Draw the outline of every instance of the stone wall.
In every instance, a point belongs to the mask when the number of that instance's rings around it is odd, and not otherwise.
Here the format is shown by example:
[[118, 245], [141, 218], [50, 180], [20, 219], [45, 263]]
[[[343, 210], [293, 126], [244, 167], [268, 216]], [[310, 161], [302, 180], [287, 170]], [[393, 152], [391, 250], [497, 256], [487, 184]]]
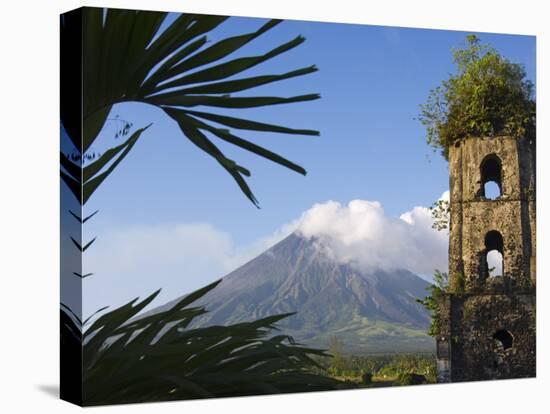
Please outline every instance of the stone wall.
[[[438, 381], [445, 382], [531, 377], [536, 375], [536, 179], [536, 150], [534, 141], [509, 137], [476, 138], [468, 137], [449, 149], [450, 194], [449, 291], [438, 300], [438, 333], [437, 337]], [[488, 250], [499, 250], [503, 257], [503, 275], [490, 278], [486, 259]], [[501, 195], [492, 201], [487, 198], [483, 186], [486, 181], [496, 181]]]
[[[531, 377], [536, 375], [536, 340], [535, 329], [536, 325], [535, 296], [530, 294], [522, 295], [454, 295], [447, 297], [450, 304], [450, 338], [451, 342], [450, 365], [451, 377], [453, 382], [464, 381]], [[500, 333], [509, 334], [512, 342], [504, 346], [498, 338]]]
[[504, 244], [503, 249], [503, 275], [517, 280], [524, 279], [527, 270], [523, 259], [525, 253], [523, 243], [523, 231], [521, 209], [521, 201], [488, 200], [490, 201], [475, 201], [463, 204], [462, 247], [463, 252], [462, 259], [467, 291], [471, 292], [482, 291], [488, 278], [480, 269], [482, 261], [486, 254], [485, 237], [491, 231], [498, 231], [502, 236]]
[[[531, 142], [510, 137], [479, 138], [470, 137], [459, 142], [449, 149], [450, 192], [451, 213], [450, 222], [449, 257], [449, 274], [451, 287], [457, 286], [457, 278], [464, 278], [466, 291], [472, 292], [480, 292], [484, 290], [486, 276], [483, 271], [483, 258], [486, 253], [485, 237], [489, 231], [496, 230], [501, 234], [504, 242], [503, 254], [504, 266], [504, 275], [510, 278], [520, 287], [535, 283], [536, 263], [536, 209], [534, 167], [534, 149]], [[501, 161], [501, 196], [494, 200], [489, 200], [484, 197], [482, 187], [481, 166], [486, 158], [494, 155]]]

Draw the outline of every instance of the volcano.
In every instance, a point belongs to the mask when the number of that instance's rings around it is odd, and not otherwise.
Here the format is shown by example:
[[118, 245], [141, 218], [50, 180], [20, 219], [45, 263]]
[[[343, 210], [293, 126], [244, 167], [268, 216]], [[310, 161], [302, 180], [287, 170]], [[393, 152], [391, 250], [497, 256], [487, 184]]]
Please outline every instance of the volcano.
[[[431, 317], [415, 299], [426, 297], [428, 282], [411, 272], [395, 266], [397, 270], [363, 269], [350, 263], [340, 263], [332, 258], [322, 240], [303, 237], [297, 233], [293, 233], [263, 253], [224, 277], [219, 285], [196, 303], [205, 306], [208, 312], [196, 320], [193, 327], [230, 324], [258, 319], [272, 315], [291, 312], [296, 313], [278, 323], [281, 333], [292, 335], [297, 342], [310, 346], [326, 349], [334, 337], [342, 343], [345, 350], [356, 354], [418, 352], [434, 352], [435, 342], [426, 333]], [[178, 299], [160, 307], [165, 310]]]

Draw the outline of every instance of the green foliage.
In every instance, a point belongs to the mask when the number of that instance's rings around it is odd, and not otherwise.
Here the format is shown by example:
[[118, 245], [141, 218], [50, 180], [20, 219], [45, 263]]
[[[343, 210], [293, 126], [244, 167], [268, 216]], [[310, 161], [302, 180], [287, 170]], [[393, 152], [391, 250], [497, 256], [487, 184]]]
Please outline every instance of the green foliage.
[[431, 382], [435, 382], [436, 378], [436, 367], [434, 355], [416, 354], [402, 354], [393, 356], [386, 364], [375, 373], [379, 376], [395, 377], [399, 378], [402, 374], [415, 374], [424, 376]]
[[430, 208], [430, 210], [433, 222], [431, 227], [439, 231], [445, 230], [449, 230], [450, 222], [450, 204], [449, 200], [440, 199], [433, 204]]
[[368, 372], [366, 372], [361, 375], [361, 383], [365, 385], [368, 385], [372, 383], [372, 379], [373, 377], [372, 373]]
[[431, 336], [436, 336], [438, 333], [439, 320], [438, 307], [438, 302], [440, 298], [448, 289], [448, 274], [436, 270], [434, 274], [434, 282], [427, 287], [429, 294], [422, 299], [416, 299], [416, 301], [422, 305], [431, 315], [431, 322], [427, 333]]
[[331, 372], [335, 373], [344, 371], [346, 367], [346, 363], [343, 349], [344, 345], [342, 341], [336, 336], [332, 336], [330, 340], [329, 347], [329, 353], [332, 357], [330, 366]]
[[[85, 46], [83, 55], [82, 114], [76, 114], [69, 105], [62, 105], [62, 123], [78, 154], [61, 154], [62, 167], [61, 176], [79, 202], [84, 204], [101, 183], [128, 154], [147, 127], [138, 129], [120, 145], [109, 150], [101, 156], [91, 155], [91, 148], [107, 121], [121, 121], [108, 118], [114, 105], [126, 102], [139, 102], [155, 106], [177, 123], [183, 135], [200, 149], [212, 157], [231, 175], [246, 197], [257, 206], [257, 201], [245, 180], [251, 174], [249, 170], [225, 156], [215, 144], [214, 139], [227, 142], [304, 175], [306, 171], [300, 166], [231, 132], [228, 128], [249, 131], [319, 136], [319, 131], [292, 128], [191, 109], [200, 106], [208, 108], [250, 108], [316, 100], [319, 94], [308, 94], [286, 97], [237, 95], [263, 85], [309, 74], [318, 70], [314, 65], [277, 74], [232, 78], [251, 68], [278, 56], [302, 44], [305, 39], [299, 36], [262, 54], [237, 58], [232, 56], [240, 49], [279, 24], [281, 20], [271, 20], [252, 32], [226, 38], [214, 43], [208, 41], [207, 34], [226, 21], [229, 17], [188, 14], [181, 14], [171, 23], [160, 29], [168, 13], [159, 12], [93, 8], [82, 8], [82, 26], [77, 13], [70, 13], [63, 16], [61, 28], [61, 57], [73, 56], [74, 38], [81, 38]], [[61, 61], [62, 73], [73, 76], [74, 62], [68, 58]], [[116, 136], [127, 136], [132, 124], [125, 121]], [[84, 168], [84, 160], [89, 162]]]
[[448, 159], [448, 148], [460, 139], [470, 136], [484, 136], [507, 135], [518, 137], [535, 134], [535, 114], [534, 87], [531, 81], [525, 79], [526, 73], [522, 66], [511, 62], [502, 56], [494, 49], [484, 44], [474, 35], [469, 35], [466, 48], [453, 50], [454, 61], [457, 67], [457, 73], [452, 75], [439, 86], [431, 90], [426, 103], [422, 105], [419, 119], [426, 129], [426, 141], [435, 150], [440, 150], [444, 157]]
[[423, 384], [427, 383], [427, 382], [426, 378], [422, 375], [417, 374], [413, 373], [400, 373], [396, 381], [395, 380], [394, 385], [416, 385]]
[[136, 300], [100, 316], [86, 329], [81, 328], [81, 322], [66, 310], [62, 310], [62, 329], [61, 334], [64, 351], [77, 353], [83, 345], [83, 404], [90, 405], [217, 397], [326, 390], [341, 387], [341, 383], [331, 378], [317, 374], [312, 370], [321, 368], [311, 357], [327, 357], [324, 351], [308, 348], [295, 344], [291, 337], [284, 335], [268, 336], [277, 323], [290, 314], [277, 315], [250, 322], [194, 329], [186, 329], [193, 319], [207, 311], [202, 307], [190, 307], [192, 303], [214, 288], [220, 282], [215, 282], [187, 296], [168, 310], [140, 318], [135, 316], [156, 297], [158, 291], [140, 302]]
[[431, 354], [393, 354], [371, 355], [347, 355], [339, 352], [336, 357], [330, 349], [329, 351], [332, 355], [331, 359], [323, 358], [318, 361], [326, 370], [329, 375], [336, 377], [357, 378], [361, 384], [367, 385], [373, 381], [373, 377], [386, 378], [390, 379], [395, 378], [404, 373], [413, 373], [425, 376], [431, 382], [436, 382], [436, 374], [435, 357]]

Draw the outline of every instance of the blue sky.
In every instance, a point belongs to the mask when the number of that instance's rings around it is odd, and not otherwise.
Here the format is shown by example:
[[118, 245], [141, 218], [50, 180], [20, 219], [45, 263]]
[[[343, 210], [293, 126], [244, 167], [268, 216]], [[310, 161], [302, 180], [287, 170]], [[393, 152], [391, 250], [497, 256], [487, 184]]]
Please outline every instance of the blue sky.
[[[286, 21], [238, 51], [238, 57], [266, 51], [301, 34], [307, 38], [305, 43], [291, 51], [248, 71], [246, 75], [279, 73], [315, 64], [320, 70], [313, 74], [257, 88], [253, 93], [260, 95], [291, 96], [306, 93], [320, 93], [322, 98], [317, 101], [246, 110], [211, 110], [216, 112], [299, 128], [318, 129], [321, 137], [296, 136], [242, 131], [241, 137], [256, 142], [302, 165], [309, 173], [305, 177], [234, 147], [216, 142], [228, 157], [251, 170], [252, 176], [248, 181], [262, 208], [256, 209], [243, 195], [230, 177], [216, 162], [185, 139], [174, 122], [157, 109], [140, 104], [130, 103], [115, 106], [111, 116], [132, 121], [135, 128], [153, 123], [128, 156], [86, 205], [86, 212], [101, 210], [84, 228], [84, 240], [97, 236], [98, 252], [116, 251], [117, 231], [135, 235], [154, 229], [159, 241], [163, 232], [179, 228], [187, 234], [203, 234], [211, 230], [223, 233], [234, 251], [246, 250], [298, 218], [314, 204], [333, 200], [344, 205], [354, 199], [378, 201], [388, 218], [397, 217], [416, 206], [430, 206], [448, 187], [447, 163], [425, 144], [423, 127], [415, 118], [430, 89], [436, 86], [454, 70], [450, 48], [464, 46], [465, 32], [290, 21]], [[99, 262], [102, 254], [92, 253], [84, 258], [86, 271], [103, 270], [84, 282], [85, 314], [105, 304], [115, 305], [164, 287], [159, 303], [185, 293], [223, 275], [220, 268], [209, 269], [207, 257], [200, 266], [164, 263], [155, 274], [145, 274], [138, 269], [114, 275]], [[535, 37], [478, 33], [482, 41], [489, 43], [510, 60], [524, 65], [529, 79], [535, 80]], [[209, 35], [212, 41], [231, 35], [256, 30], [264, 19], [232, 18]], [[108, 122], [104, 131], [105, 141], [114, 134], [115, 122]], [[162, 245], [156, 251], [142, 252], [163, 261]], [[187, 270], [202, 273], [188, 275]]]

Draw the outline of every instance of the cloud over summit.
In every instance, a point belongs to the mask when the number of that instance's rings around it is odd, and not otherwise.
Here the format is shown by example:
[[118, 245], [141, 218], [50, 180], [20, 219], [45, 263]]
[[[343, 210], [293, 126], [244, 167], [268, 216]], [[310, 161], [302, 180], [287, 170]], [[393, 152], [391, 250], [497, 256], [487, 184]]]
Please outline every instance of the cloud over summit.
[[178, 223], [159, 225], [140, 225], [123, 228], [109, 228], [100, 234], [101, 242], [84, 257], [84, 271], [97, 274], [94, 278], [88, 279], [84, 297], [85, 314], [89, 314], [105, 304], [115, 304], [128, 301], [138, 296], [144, 297], [160, 287], [162, 291], [158, 301], [166, 301], [198, 288], [229, 273], [266, 250], [295, 231], [306, 237], [316, 237], [321, 243], [325, 252], [337, 261], [367, 268], [406, 269], [430, 279], [435, 269], [446, 271], [448, 238], [447, 232], [433, 230], [430, 210], [426, 207], [415, 207], [398, 217], [388, 217], [378, 201], [354, 200], [346, 204], [331, 201], [315, 204], [295, 220], [282, 226], [273, 233], [246, 245], [236, 245], [232, 235], [208, 223]]
[[320, 239], [324, 247], [336, 260], [365, 268], [375, 268], [390, 269], [403, 268], [426, 277], [431, 277], [436, 269], [447, 271], [448, 234], [444, 231], [437, 231], [432, 228], [432, 217], [428, 207], [415, 207], [396, 218], [386, 216], [382, 206], [378, 201], [354, 200], [345, 205], [333, 201], [317, 204], [305, 212], [296, 224], [297, 230], [304, 237]]

